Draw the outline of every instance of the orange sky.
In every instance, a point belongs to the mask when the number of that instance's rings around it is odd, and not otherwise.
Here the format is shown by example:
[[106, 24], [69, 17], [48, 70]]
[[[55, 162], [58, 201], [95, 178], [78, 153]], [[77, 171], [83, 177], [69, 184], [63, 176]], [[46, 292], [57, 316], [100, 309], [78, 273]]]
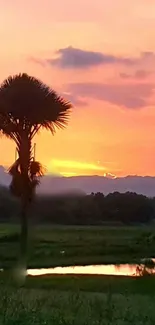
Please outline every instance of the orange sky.
[[[58, 131], [54, 138], [45, 131], [36, 138], [37, 146], [37, 159], [40, 159], [50, 172], [54, 172], [69, 176], [82, 174], [99, 175], [110, 173], [120, 176], [129, 174], [150, 175], [155, 175], [155, 96], [154, 92], [155, 78], [155, 0], [95, 0], [59, 0], [55, 1], [47, 0], [0, 0], [0, 32], [1, 40], [0, 63], [0, 82], [9, 75], [21, 72], [26, 72], [39, 78], [73, 101], [74, 107], [68, 128], [64, 131]], [[14, 158], [14, 145], [8, 140], [0, 139], [1, 159], [0, 163], [4, 165], [10, 165]], [[63, 50], [57, 54], [57, 50]]]

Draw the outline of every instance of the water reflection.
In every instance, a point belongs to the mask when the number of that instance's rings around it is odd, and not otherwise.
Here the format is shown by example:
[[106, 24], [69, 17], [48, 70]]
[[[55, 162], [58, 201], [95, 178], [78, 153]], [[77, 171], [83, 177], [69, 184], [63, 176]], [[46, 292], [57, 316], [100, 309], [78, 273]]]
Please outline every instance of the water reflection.
[[135, 264], [132, 265], [128, 264], [123, 264], [119, 265], [97, 265], [79, 266], [59, 267], [54, 268], [42, 269], [30, 269], [27, 271], [28, 275], [36, 276], [40, 275], [55, 274], [83, 274], [110, 275], [114, 275], [129, 276], [138, 275], [137, 272], [137, 265]]

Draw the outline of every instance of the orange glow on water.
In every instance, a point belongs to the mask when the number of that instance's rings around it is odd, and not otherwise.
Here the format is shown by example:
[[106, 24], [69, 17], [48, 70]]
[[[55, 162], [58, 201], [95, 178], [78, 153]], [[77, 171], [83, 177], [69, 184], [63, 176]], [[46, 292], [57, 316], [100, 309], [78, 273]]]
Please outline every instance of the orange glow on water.
[[82, 274], [110, 275], [116, 275], [129, 276], [133, 276], [136, 272], [136, 265], [122, 265], [119, 267], [114, 266], [116, 265], [91, 265], [89, 266], [81, 266], [63, 267], [59, 267], [48, 269], [38, 269], [28, 270], [28, 275], [36, 276], [48, 274]]

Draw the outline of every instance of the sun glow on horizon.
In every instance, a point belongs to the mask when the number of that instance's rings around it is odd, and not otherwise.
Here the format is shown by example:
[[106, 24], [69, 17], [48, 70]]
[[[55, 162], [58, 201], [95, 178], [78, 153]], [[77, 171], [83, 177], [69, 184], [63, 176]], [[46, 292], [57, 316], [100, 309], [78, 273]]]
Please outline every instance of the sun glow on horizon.
[[102, 166], [99, 166], [98, 164], [82, 162], [66, 160], [52, 160], [52, 164], [56, 167], [64, 167], [68, 169], [73, 168], [83, 170], [83, 169], [92, 170], [99, 170], [106, 171], [106, 168]]
[[107, 167], [100, 165], [100, 162], [92, 163], [76, 161], [68, 160], [64, 160], [52, 159], [48, 165], [48, 171], [52, 173], [53, 174], [58, 174], [62, 176], [68, 177], [84, 175], [87, 176], [97, 175], [107, 177], [115, 178], [116, 176], [108, 171]]
[[67, 177], [78, 176], [77, 173], [70, 171], [72, 172], [62, 171], [61, 174], [61, 176]]

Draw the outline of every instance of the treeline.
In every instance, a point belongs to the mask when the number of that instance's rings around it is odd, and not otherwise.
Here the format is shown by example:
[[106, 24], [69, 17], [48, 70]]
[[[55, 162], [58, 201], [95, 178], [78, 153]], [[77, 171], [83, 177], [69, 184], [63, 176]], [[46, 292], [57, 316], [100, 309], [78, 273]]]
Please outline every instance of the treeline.
[[[155, 218], [155, 198], [148, 198], [144, 196], [129, 192], [123, 194], [121, 193], [115, 192], [105, 196], [101, 193], [81, 196], [70, 195], [66, 196], [37, 196], [30, 212], [30, 218], [33, 223], [50, 223], [55, 224], [78, 225], [101, 225], [107, 223], [112, 223], [116, 224], [120, 223], [125, 224], [151, 223]], [[0, 190], [0, 222], [17, 222], [19, 217], [20, 205], [17, 199], [12, 197], [8, 189], [2, 187]]]
[[38, 198], [34, 208], [35, 215], [37, 216], [37, 220], [43, 222], [49, 222], [57, 224], [89, 225], [100, 225], [105, 223], [124, 223], [128, 224], [137, 223], [148, 223], [152, 221], [155, 217], [155, 199], [150, 199], [142, 195], [137, 195], [136, 193], [132, 193], [128, 192], [124, 194], [116, 192], [105, 196], [101, 193], [92, 194], [81, 197], [42, 197]]

